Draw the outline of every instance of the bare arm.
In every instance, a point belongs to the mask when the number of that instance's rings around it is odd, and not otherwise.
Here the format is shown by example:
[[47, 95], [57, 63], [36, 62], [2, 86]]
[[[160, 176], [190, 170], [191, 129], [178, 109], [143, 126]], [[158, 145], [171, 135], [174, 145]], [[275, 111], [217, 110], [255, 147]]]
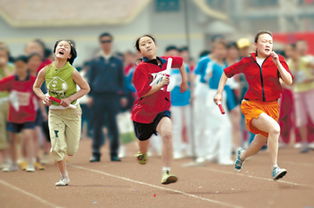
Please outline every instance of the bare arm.
[[36, 95], [47, 105], [51, 105], [51, 101], [49, 100], [49, 96], [47, 96], [42, 92], [41, 87], [43, 83], [45, 80], [45, 78], [46, 68], [45, 68], [41, 70], [40, 71], [37, 76], [35, 82], [33, 86], [33, 90]]
[[180, 70], [180, 75], [181, 73], [182, 80], [180, 88], [180, 91], [183, 92], [187, 90], [188, 88], [188, 79], [184, 64], [185, 63], [183, 63], [179, 70]]
[[69, 106], [73, 101], [78, 99], [87, 94], [90, 92], [90, 87], [86, 81], [79, 73], [78, 71], [74, 70], [72, 76], [72, 77], [74, 81], [80, 88], [81, 89], [74, 94], [64, 99], [61, 99], [61, 103], [60, 104], [65, 107]]
[[222, 94], [226, 83], [228, 79], [228, 78], [225, 73], [223, 73], [220, 79], [220, 80], [217, 92], [214, 98], [214, 102], [217, 104], [222, 103]]

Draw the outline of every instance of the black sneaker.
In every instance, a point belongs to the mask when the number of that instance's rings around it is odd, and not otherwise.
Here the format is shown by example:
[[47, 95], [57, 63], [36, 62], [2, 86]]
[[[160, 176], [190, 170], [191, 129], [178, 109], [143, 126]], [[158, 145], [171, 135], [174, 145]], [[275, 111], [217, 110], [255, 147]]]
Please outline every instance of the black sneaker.
[[121, 159], [117, 156], [111, 156], [111, 161], [114, 162], [121, 162]]
[[93, 153], [93, 154], [89, 161], [92, 163], [95, 162], [100, 162], [100, 160], [101, 154], [99, 153]]

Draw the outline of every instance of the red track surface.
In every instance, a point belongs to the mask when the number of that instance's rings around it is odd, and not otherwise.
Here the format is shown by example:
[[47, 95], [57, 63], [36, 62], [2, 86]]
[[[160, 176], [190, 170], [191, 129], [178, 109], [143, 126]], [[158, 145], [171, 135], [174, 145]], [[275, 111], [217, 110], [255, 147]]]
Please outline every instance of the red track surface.
[[90, 155], [90, 141], [83, 140], [78, 154], [69, 160], [69, 169], [71, 184], [66, 187], [55, 187], [54, 183], [58, 180], [58, 173], [53, 165], [47, 166], [46, 171], [38, 171], [31, 173], [20, 171], [9, 173], [0, 173], [0, 208], [41, 207], [74, 207], [139, 208], [143, 207], [166, 208], [196, 207], [194, 208], [213, 207], [287, 207], [314, 208], [314, 150], [308, 154], [299, 154], [296, 149], [288, 148], [280, 149], [279, 164], [283, 167], [288, 169], [288, 173], [284, 179], [277, 182], [272, 181], [270, 177], [271, 171], [269, 154], [262, 152], [245, 162], [243, 171], [239, 173], [235, 172], [231, 166], [222, 166], [211, 163], [202, 166], [184, 167], [192, 160], [188, 159], [174, 161], [173, 171], [179, 178], [178, 183], [165, 186], [160, 184], [161, 170], [161, 160], [157, 157], [149, 158], [148, 165], [139, 165], [131, 155], [137, 152], [133, 145], [128, 146], [129, 156], [120, 163], [113, 163], [108, 161], [108, 154], [104, 154], [101, 163], [89, 163], [88, 159]]

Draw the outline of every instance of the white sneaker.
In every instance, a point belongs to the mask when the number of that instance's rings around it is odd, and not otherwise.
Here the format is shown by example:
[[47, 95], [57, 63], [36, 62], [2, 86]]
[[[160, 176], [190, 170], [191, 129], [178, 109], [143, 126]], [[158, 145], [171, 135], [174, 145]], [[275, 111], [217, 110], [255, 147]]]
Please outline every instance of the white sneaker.
[[230, 159], [226, 159], [224, 160], [220, 160], [219, 163], [221, 165], [232, 165], [235, 163]]
[[18, 169], [18, 165], [16, 164], [8, 164], [1, 170], [4, 172], [8, 172], [17, 171]]
[[56, 181], [55, 186], [67, 186], [69, 184], [70, 180], [69, 178], [62, 178], [57, 182]]
[[26, 172], [35, 172], [35, 168], [34, 165], [28, 165], [26, 169], [25, 168]]
[[173, 155], [173, 159], [182, 159], [184, 157], [182, 153], [178, 152], [175, 152]]
[[302, 147], [302, 145], [299, 141], [299, 143], [294, 144], [294, 148], [298, 148], [297, 149]]
[[199, 157], [196, 159], [196, 163], [204, 163], [205, 162], [205, 158], [203, 157]]

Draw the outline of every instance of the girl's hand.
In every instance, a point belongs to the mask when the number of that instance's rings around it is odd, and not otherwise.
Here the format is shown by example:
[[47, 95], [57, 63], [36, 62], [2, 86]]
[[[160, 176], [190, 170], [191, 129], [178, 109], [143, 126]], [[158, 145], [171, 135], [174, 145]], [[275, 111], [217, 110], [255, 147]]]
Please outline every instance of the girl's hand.
[[180, 91], [181, 93], [185, 92], [188, 88], [188, 83], [187, 82], [183, 82], [183, 80], [180, 86]]
[[49, 98], [49, 95], [46, 95], [41, 98], [43, 104], [47, 105], [45, 106], [49, 106], [53, 103], [52, 102]]
[[223, 103], [222, 102], [222, 94], [221, 93], [217, 93], [214, 97], [214, 101], [216, 105]]
[[169, 77], [167, 76], [163, 76], [160, 82], [160, 86], [163, 86], [161, 87], [168, 85], [170, 81]]
[[69, 98], [64, 98], [66, 99], [61, 99], [61, 101], [60, 105], [64, 106], [62, 107], [67, 107], [71, 104], [72, 100]]
[[270, 55], [272, 56], [272, 58], [273, 62], [277, 65], [279, 62], [279, 58], [278, 54], [273, 51], [272, 51]]

